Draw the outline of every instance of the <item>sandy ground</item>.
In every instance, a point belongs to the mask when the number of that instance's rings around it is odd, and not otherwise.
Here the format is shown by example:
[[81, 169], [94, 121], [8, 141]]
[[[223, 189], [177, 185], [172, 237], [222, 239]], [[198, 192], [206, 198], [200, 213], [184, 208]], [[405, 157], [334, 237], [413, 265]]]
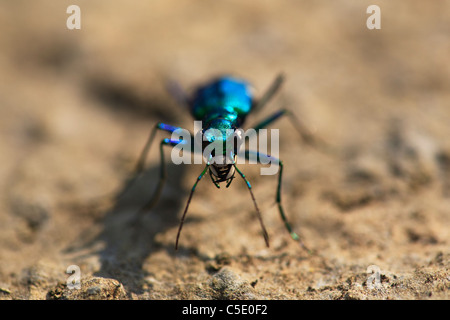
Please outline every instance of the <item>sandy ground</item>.
[[[381, 30], [369, 30], [366, 25], [368, 1], [248, 1], [135, 1], [75, 1], [81, 7], [81, 30], [66, 29], [68, 1], [15, 1], [4, 1], [0, 7], [0, 195], [0, 299], [449, 299], [450, 269], [450, 125], [450, 1], [376, 1], [381, 9]], [[271, 248], [266, 248], [246, 185], [237, 178], [228, 189], [216, 189], [208, 177], [198, 185], [180, 239], [179, 251], [174, 250], [178, 224], [191, 187], [203, 166], [168, 164], [168, 180], [159, 203], [136, 222], [135, 213], [151, 196], [159, 176], [159, 157], [156, 145], [151, 149], [145, 173], [119, 202], [112, 199], [123, 190], [152, 126], [159, 120], [193, 130], [192, 118], [164, 91], [165, 80], [176, 79], [188, 92], [217, 74], [234, 74], [250, 80], [260, 95], [280, 71], [286, 74], [286, 83], [271, 103], [247, 120], [249, 126], [282, 107], [289, 108], [321, 139], [331, 146], [334, 152], [324, 152], [303, 144], [288, 119], [281, 119], [271, 127], [280, 129], [280, 157], [284, 161], [283, 204], [294, 227], [314, 253], [310, 255], [291, 240], [281, 221], [275, 203], [276, 176], [260, 176], [258, 165], [241, 166], [252, 184], [270, 236]], [[80, 267], [81, 289], [68, 289], [66, 269], [71, 265]]]

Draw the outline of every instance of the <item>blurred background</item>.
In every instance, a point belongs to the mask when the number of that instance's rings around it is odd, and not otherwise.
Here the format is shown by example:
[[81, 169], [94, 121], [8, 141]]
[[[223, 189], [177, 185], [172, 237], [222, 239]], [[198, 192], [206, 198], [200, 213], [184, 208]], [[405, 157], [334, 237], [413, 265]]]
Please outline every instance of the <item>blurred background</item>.
[[[225, 264], [234, 268], [235, 275], [258, 285], [248, 286], [249, 296], [225, 296], [237, 298], [374, 298], [364, 287], [338, 287], [341, 281], [356, 275], [363, 276], [368, 265], [377, 264], [384, 270], [385, 290], [375, 298], [423, 298], [431, 291], [433, 297], [448, 298], [450, 162], [450, 23], [450, 1], [287, 1], [161, 1], [34, 1], [0, 1], [0, 290], [0, 298], [54, 298], [57, 285], [65, 281], [64, 269], [71, 264], [82, 265], [83, 276], [118, 280], [124, 287], [124, 298], [199, 298], [197, 290], [188, 284], [204, 283]], [[249, 118], [249, 126], [283, 106], [293, 111], [315, 135], [338, 151], [330, 155], [303, 145], [289, 121], [281, 120], [272, 126], [280, 129], [280, 155], [285, 164], [283, 198], [288, 215], [309, 246], [321, 253], [321, 258], [310, 259], [290, 241], [275, 207], [276, 177], [258, 176], [259, 169], [248, 165], [244, 170], [254, 187], [271, 239], [272, 248], [265, 247], [245, 184], [236, 181], [227, 190], [217, 190], [207, 179], [198, 186], [181, 238], [181, 253], [174, 253], [173, 247], [180, 214], [201, 166], [168, 166], [169, 178], [159, 205], [144, 218], [138, 229], [128, 223], [133, 212], [152, 195], [158, 175], [158, 147], [149, 153], [148, 169], [123, 205], [107, 209], [93, 205], [99, 197], [121, 192], [153, 125], [159, 121], [193, 130], [191, 117], [165, 91], [166, 80], [175, 79], [189, 92], [218, 74], [230, 74], [246, 78], [261, 95], [281, 71], [287, 80], [273, 101], [259, 114]], [[81, 8], [81, 30], [68, 30], [66, 9], [74, 3]], [[367, 29], [367, 7], [374, 4], [381, 8], [381, 30]], [[392, 286], [404, 272], [404, 291]], [[419, 284], [429, 272], [436, 277], [425, 287]], [[211, 285], [202, 298], [218, 298]]]

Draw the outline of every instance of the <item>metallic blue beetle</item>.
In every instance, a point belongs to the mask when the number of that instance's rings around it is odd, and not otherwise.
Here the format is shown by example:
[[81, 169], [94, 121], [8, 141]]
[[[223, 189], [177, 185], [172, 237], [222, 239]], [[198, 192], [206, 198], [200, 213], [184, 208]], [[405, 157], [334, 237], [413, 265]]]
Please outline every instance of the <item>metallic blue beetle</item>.
[[[251, 112], [259, 111], [274, 95], [280, 87], [284, 79], [283, 75], [279, 75], [264, 94], [258, 100], [253, 97], [249, 83], [238, 78], [227, 76], [220, 77], [198, 88], [190, 98], [176, 83], [170, 83], [169, 91], [178, 102], [188, 108], [194, 119], [202, 121], [203, 125], [202, 131], [203, 151], [217, 136], [205, 136], [209, 129], [214, 129], [219, 131], [224, 142], [235, 138], [230, 133], [244, 126], [246, 118]], [[220, 156], [231, 158], [231, 162], [225, 162], [221, 164], [213, 163], [207, 160], [205, 168], [198, 177], [191, 190], [178, 230], [175, 247], [177, 249], [180, 234], [186, 214], [197, 184], [208, 171], [215, 186], [219, 188], [219, 183], [224, 182], [229, 186], [237, 172], [246, 183], [252, 198], [263, 233], [266, 244], [269, 247], [269, 238], [253, 193], [251, 185], [247, 178], [238, 168], [235, 161], [237, 154], [237, 150], [233, 149], [232, 154], [226, 155], [224, 150]], [[279, 160], [266, 154], [261, 154], [257, 151], [245, 150], [245, 157], [256, 156], [259, 162], [262, 158], [275, 160], [279, 166], [276, 199], [280, 215], [286, 228], [294, 240], [298, 241], [303, 248], [307, 249], [304, 245], [287, 220], [281, 201], [281, 191], [283, 163]], [[313, 137], [297, 118], [286, 109], [281, 109], [268, 117], [252, 128], [257, 131], [271, 124], [282, 116], [287, 114], [302, 138], [306, 143], [315, 144]], [[153, 197], [141, 210], [148, 210], [155, 205], [160, 195], [166, 176], [163, 146], [175, 146], [183, 141], [165, 138], [160, 143], [161, 174], [158, 185]], [[181, 128], [158, 122], [151, 131], [150, 135], [138, 161], [134, 174], [136, 176], [143, 172], [145, 160], [155, 135], [158, 130], [172, 133]], [[194, 137], [191, 146], [195, 144]]]

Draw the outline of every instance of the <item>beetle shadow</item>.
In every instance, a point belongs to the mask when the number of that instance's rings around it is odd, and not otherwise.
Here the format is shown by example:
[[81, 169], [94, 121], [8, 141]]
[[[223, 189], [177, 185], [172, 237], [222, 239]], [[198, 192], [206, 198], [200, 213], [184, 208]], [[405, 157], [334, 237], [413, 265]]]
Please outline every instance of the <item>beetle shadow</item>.
[[91, 245], [101, 243], [101, 248], [95, 253], [99, 256], [100, 268], [93, 274], [97, 276], [116, 279], [124, 285], [128, 292], [141, 293], [144, 280], [149, 274], [145, 271], [144, 264], [147, 258], [155, 252], [165, 250], [171, 255], [175, 255], [175, 233], [173, 244], [166, 244], [158, 241], [157, 235], [175, 227], [179, 224], [179, 214], [185, 204], [188, 192], [175, 181], [184, 178], [186, 170], [185, 166], [167, 165], [168, 172], [172, 177], [168, 179], [157, 203], [152, 209], [141, 211], [142, 206], [150, 200], [159, 178], [159, 166], [151, 167], [128, 189], [125, 182], [123, 188], [118, 194], [127, 189], [121, 198], [117, 200], [111, 208], [104, 212], [101, 225], [103, 230], [91, 241]]
[[[175, 251], [175, 232], [172, 243], [166, 244], [158, 240], [158, 235], [179, 225], [180, 220], [178, 216], [186, 204], [189, 192], [179, 184], [185, 177], [187, 169], [186, 165], [176, 165], [166, 161], [167, 177], [160, 196], [154, 207], [148, 210], [140, 210], [151, 198], [157, 186], [160, 175], [160, 162], [148, 168], [130, 185], [130, 180], [124, 181], [120, 189], [113, 198], [112, 203], [105, 210], [104, 205], [94, 205], [87, 210], [90, 217], [98, 217], [97, 222], [102, 228], [98, 234], [91, 235], [91, 229], [79, 235], [80, 243], [65, 249], [66, 253], [77, 252], [79, 259], [85, 256], [98, 256], [100, 267], [94, 272], [94, 276], [116, 279], [125, 286], [128, 292], [141, 293], [144, 280], [148, 275], [144, 268], [144, 264], [148, 257], [157, 251], [166, 250], [170, 256], [179, 256], [191, 253], [196, 248], [179, 247], [179, 251]], [[112, 112], [125, 113], [140, 118], [159, 119], [179, 123], [180, 115], [162, 98], [147, 99], [138, 97], [126, 87], [120, 86], [103, 79], [93, 79], [86, 88], [91, 96]], [[193, 219], [187, 219], [185, 223], [193, 222]], [[152, 150], [159, 150], [154, 144]]]

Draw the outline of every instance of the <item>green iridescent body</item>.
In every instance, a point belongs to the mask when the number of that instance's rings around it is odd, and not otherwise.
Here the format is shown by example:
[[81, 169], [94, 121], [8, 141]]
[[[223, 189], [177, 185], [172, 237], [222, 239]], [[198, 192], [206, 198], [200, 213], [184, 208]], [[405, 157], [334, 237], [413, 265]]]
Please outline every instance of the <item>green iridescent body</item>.
[[[247, 82], [236, 78], [224, 76], [217, 79], [200, 88], [194, 93], [194, 97], [190, 103], [191, 111], [194, 118], [202, 121], [202, 127], [206, 142], [213, 142], [219, 140], [222, 144], [222, 154], [224, 157], [227, 149], [231, 144], [235, 152], [234, 130], [243, 126], [246, 116], [251, 112], [253, 104], [253, 98], [250, 86]], [[229, 175], [221, 175], [220, 182]]]
[[[223, 153], [213, 155], [211, 151], [206, 158], [206, 166], [198, 177], [191, 190], [178, 230], [175, 247], [178, 248], [178, 240], [189, 205], [197, 185], [205, 174], [209, 173], [213, 183], [218, 189], [221, 182], [226, 182], [226, 187], [230, 186], [236, 172], [245, 182], [251, 195], [262, 230], [266, 245], [269, 246], [269, 238], [253, 193], [251, 184], [243, 173], [236, 165], [235, 160], [237, 156], [235, 137], [238, 129], [242, 128], [248, 115], [252, 112], [258, 111], [270, 100], [280, 87], [283, 81], [283, 76], [279, 75], [268, 89], [264, 95], [255, 100], [252, 93], [250, 84], [243, 80], [227, 76], [217, 78], [198, 88], [191, 98], [185, 95], [183, 90], [174, 84], [171, 93], [180, 103], [190, 108], [190, 112], [194, 119], [202, 122], [202, 151], [206, 150], [212, 143], [220, 139], [223, 143]], [[262, 158], [270, 160], [279, 165], [278, 178], [278, 185], [276, 191], [276, 201], [280, 215], [291, 237], [305, 248], [299, 237], [292, 229], [285, 215], [281, 200], [281, 186], [283, 166], [281, 160], [266, 154], [255, 151], [245, 150], [244, 155], [247, 160], [251, 155], [255, 155], [260, 164]], [[161, 140], [160, 145], [161, 168], [159, 182], [153, 197], [141, 210], [148, 209], [154, 206], [161, 193], [163, 185], [166, 179], [166, 173], [163, 146], [173, 146], [186, 143], [186, 140], [172, 139], [166, 138]], [[265, 128], [282, 116], [289, 114], [289, 118], [299, 132], [303, 140], [309, 143], [313, 142], [310, 135], [296, 118], [286, 108], [277, 111], [253, 127], [255, 131]], [[152, 130], [135, 169], [136, 176], [142, 172], [145, 160], [157, 130], [172, 133], [181, 128], [159, 122]], [[223, 157], [227, 162], [218, 164], [212, 157]], [[234, 147], [229, 154], [225, 154], [231, 149], [226, 148], [232, 142]], [[196, 152], [193, 148], [190, 152]]]
[[230, 125], [236, 128], [242, 126], [246, 116], [252, 111], [253, 97], [251, 93], [250, 86], [247, 82], [230, 77], [221, 77], [208, 85], [197, 90], [191, 103], [191, 112], [196, 120], [202, 120], [206, 129], [210, 127], [211, 121], [213, 121], [217, 124], [219, 119], [230, 123]]

